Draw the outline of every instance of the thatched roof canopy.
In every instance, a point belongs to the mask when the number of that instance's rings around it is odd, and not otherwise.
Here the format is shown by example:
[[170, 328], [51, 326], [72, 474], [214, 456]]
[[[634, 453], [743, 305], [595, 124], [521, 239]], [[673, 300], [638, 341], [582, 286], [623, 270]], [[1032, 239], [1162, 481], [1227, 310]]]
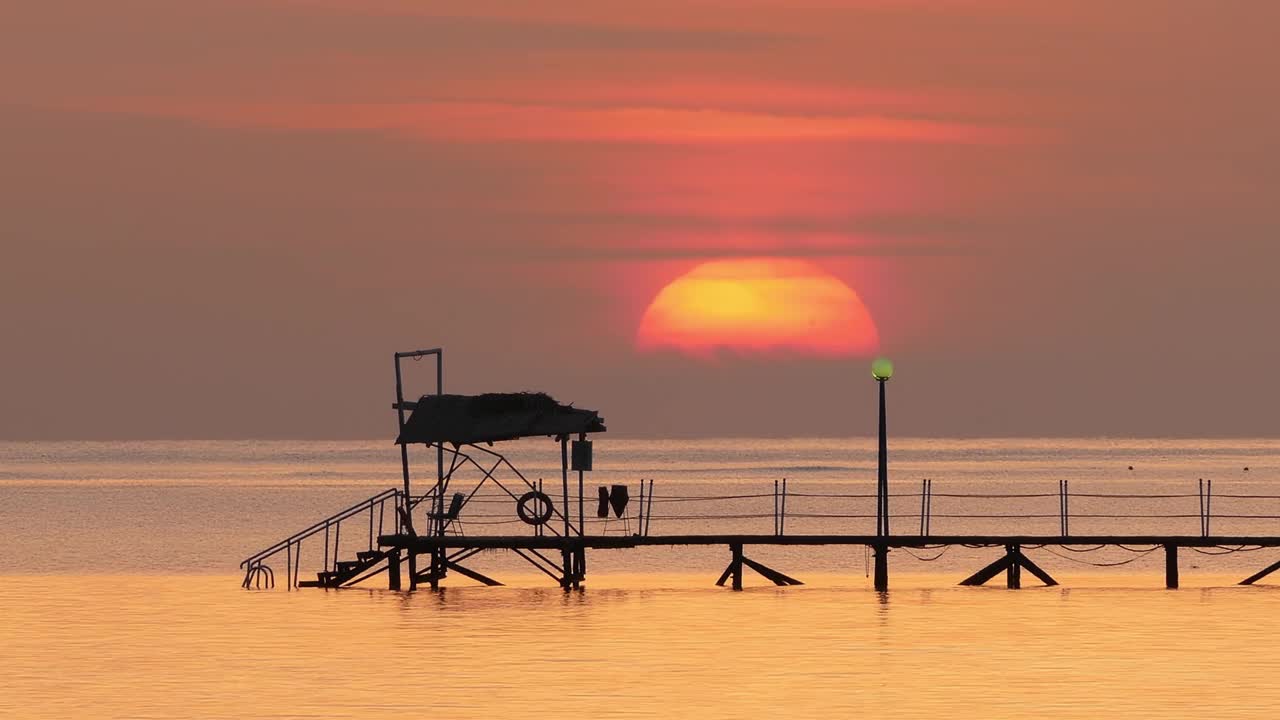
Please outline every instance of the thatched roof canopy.
[[459, 395], [424, 395], [412, 407], [412, 413], [396, 443], [405, 444], [445, 442], [456, 445], [490, 442], [538, 436], [576, 435], [583, 432], [590, 433], [604, 432], [606, 428], [597, 412], [560, 404], [546, 393], [491, 393], [471, 396]]

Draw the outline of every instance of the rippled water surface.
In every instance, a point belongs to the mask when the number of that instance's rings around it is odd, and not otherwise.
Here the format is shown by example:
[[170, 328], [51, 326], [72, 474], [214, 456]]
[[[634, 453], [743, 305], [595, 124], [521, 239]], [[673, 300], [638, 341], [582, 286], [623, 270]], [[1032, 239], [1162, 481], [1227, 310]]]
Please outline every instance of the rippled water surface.
[[[1269, 630], [1280, 610], [1280, 588], [1234, 586], [1240, 577], [1280, 558], [1275, 550], [1183, 557], [1183, 590], [1163, 590], [1160, 553], [1115, 549], [1083, 557], [1046, 547], [1027, 551], [1064, 584], [1055, 588], [957, 588], [957, 580], [995, 557], [989, 549], [953, 548], [934, 561], [894, 552], [890, 593], [871, 591], [861, 548], [756, 548], [749, 554], [808, 583], [778, 590], [749, 575], [747, 591], [736, 594], [711, 585], [728, 558], [725, 548], [593, 552], [586, 591], [567, 595], [505, 554], [481, 555], [474, 562], [510, 586], [488, 589], [452, 576], [445, 591], [396, 593], [382, 589], [241, 591], [235, 565], [243, 556], [397, 481], [396, 450], [382, 443], [0, 443], [0, 718], [365, 717], [841, 717], [866, 713], [898, 717], [1272, 717], [1280, 704], [1280, 653]], [[1198, 533], [1196, 479], [1214, 479], [1224, 531], [1280, 534], [1280, 501], [1226, 495], [1279, 495], [1280, 443], [1269, 441], [1043, 441], [902, 441], [892, 452], [899, 533], [918, 527], [918, 480], [933, 477], [935, 493], [1048, 493], [1014, 503], [935, 497], [934, 531], [1054, 531], [1057, 511], [1056, 480], [1068, 479], [1077, 491], [1161, 493], [1171, 497], [1123, 508], [1173, 519], [1087, 519], [1121, 501], [1079, 499], [1077, 522], [1098, 533], [1166, 525], [1169, 532]], [[789, 477], [797, 532], [866, 531], [862, 500], [801, 496], [856, 495], [872, 487], [875, 448], [865, 441], [602, 442], [590, 485], [654, 478], [661, 498], [745, 494], [739, 520], [669, 519], [655, 511], [652, 532], [727, 529], [769, 533], [772, 480]], [[513, 455], [532, 476], [555, 476], [554, 448], [535, 446]], [[991, 511], [1030, 517], [987, 520], [958, 517]], [[345, 548], [365, 541], [346, 529]], [[478, 523], [471, 533], [502, 531]], [[496, 519], [512, 509], [493, 504]]]
[[903, 717], [1272, 717], [1280, 702], [1280, 654], [1268, 628], [1280, 609], [1280, 591], [1262, 588], [1153, 589], [1145, 579], [1114, 578], [1047, 590], [957, 589], [944, 577], [916, 576], [879, 597], [856, 578], [823, 577], [803, 588], [719, 591], [689, 577], [612, 578], [575, 595], [548, 588], [450, 588], [438, 594], [377, 591], [244, 592], [232, 577], [27, 577], [0, 583], [1, 716], [38, 718], [323, 717], [385, 718], [401, 715], [458, 718], [526, 717], [844, 717], [868, 712]]

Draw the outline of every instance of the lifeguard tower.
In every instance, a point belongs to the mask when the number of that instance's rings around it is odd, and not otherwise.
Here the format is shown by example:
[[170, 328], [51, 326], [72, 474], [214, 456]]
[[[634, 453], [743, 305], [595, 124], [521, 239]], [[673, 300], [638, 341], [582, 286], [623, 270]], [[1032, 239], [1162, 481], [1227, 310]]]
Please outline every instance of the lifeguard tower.
[[[287, 587], [349, 587], [385, 572], [391, 589], [401, 589], [405, 573], [410, 590], [425, 582], [434, 589], [451, 570], [488, 585], [500, 585], [500, 582], [462, 564], [481, 551], [481, 546], [452, 549], [434, 547], [423, 557], [414, 549], [425, 538], [457, 533], [470, 505], [482, 490], [508, 496], [511, 519], [528, 525], [530, 533], [547, 539], [584, 537], [585, 515], [585, 473], [592, 469], [592, 444], [587, 435], [606, 431], [600, 413], [560, 403], [544, 392], [489, 393], [473, 395], [444, 394], [442, 348], [395, 353], [397, 443], [400, 446], [402, 486], [384, 491], [261, 551], [243, 562], [245, 588], [276, 584], [270, 561], [284, 553]], [[544, 490], [543, 480], [531, 481], [494, 445], [503, 441], [551, 437], [560, 447], [560, 485], [558, 503]], [[579, 588], [585, 576], [585, 551], [581, 544], [562, 543], [558, 562], [536, 548], [523, 548], [515, 552], [565, 588]], [[435, 359], [435, 392], [410, 401], [404, 398], [404, 360]], [[420, 446], [435, 451], [435, 473], [429, 488], [414, 488], [410, 446]], [[314, 578], [300, 578], [304, 541], [312, 552], [323, 536], [322, 568]], [[343, 527], [368, 528], [363, 549], [357, 551], [354, 559], [342, 557], [342, 550], [349, 550], [351, 531], [347, 530], [348, 546], [341, 546]], [[577, 512], [571, 505], [570, 473], [577, 473]], [[464, 475], [475, 482], [463, 484]]]

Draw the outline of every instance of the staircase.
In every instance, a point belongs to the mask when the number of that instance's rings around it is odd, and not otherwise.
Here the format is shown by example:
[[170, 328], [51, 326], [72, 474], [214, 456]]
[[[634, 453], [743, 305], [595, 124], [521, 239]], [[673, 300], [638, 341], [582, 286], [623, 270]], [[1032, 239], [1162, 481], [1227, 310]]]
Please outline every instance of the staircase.
[[385, 569], [385, 567], [377, 568], [387, 556], [386, 551], [376, 550], [366, 550], [357, 553], [357, 560], [351, 561], [338, 561], [334, 563], [334, 569], [320, 571], [316, 573], [317, 580], [303, 580], [297, 583], [297, 587], [325, 587], [332, 588], [343, 587], [349, 583], [354, 584], [363, 578], [357, 577], [372, 570], [371, 576]]
[[[386, 570], [388, 553], [377, 546], [377, 538], [388, 530], [398, 529], [401, 510], [411, 512], [419, 503], [433, 496], [434, 491], [406, 499], [402, 491], [393, 488], [381, 492], [280, 541], [242, 561], [239, 566], [245, 573], [241, 586], [247, 589], [269, 589], [275, 586], [275, 576], [283, 554], [285, 586], [289, 590], [302, 587], [340, 588], [354, 585]], [[323, 537], [322, 569], [315, 573], [316, 580], [300, 580], [304, 541], [313, 556], [321, 554], [315, 550]], [[341, 560], [343, 527], [348, 528], [348, 543], [352, 537], [352, 527], [357, 535], [367, 530], [360, 544], [366, 548], [355, 553], [356, 560]]]

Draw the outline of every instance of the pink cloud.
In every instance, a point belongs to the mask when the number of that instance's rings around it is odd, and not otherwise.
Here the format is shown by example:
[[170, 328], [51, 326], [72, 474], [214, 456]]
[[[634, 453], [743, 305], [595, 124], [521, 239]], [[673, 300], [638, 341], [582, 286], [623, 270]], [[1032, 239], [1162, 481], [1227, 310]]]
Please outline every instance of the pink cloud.
[[1033, 138], [1030, 130], [969, 123], [897, 117], [880, 114], [786, 114], [758, 111], [631, 106], [585, 107], [491, 102], [327, 103], [258, 103], [137, 99], [110, 99], [76, 109], [183, 119], [205, 125], [323, 131], [362, 130], [433, 140], [464, 141], [622, 141], [670, 143], [767, 140], [857, 140], [976, 144], [1019, 143]]

